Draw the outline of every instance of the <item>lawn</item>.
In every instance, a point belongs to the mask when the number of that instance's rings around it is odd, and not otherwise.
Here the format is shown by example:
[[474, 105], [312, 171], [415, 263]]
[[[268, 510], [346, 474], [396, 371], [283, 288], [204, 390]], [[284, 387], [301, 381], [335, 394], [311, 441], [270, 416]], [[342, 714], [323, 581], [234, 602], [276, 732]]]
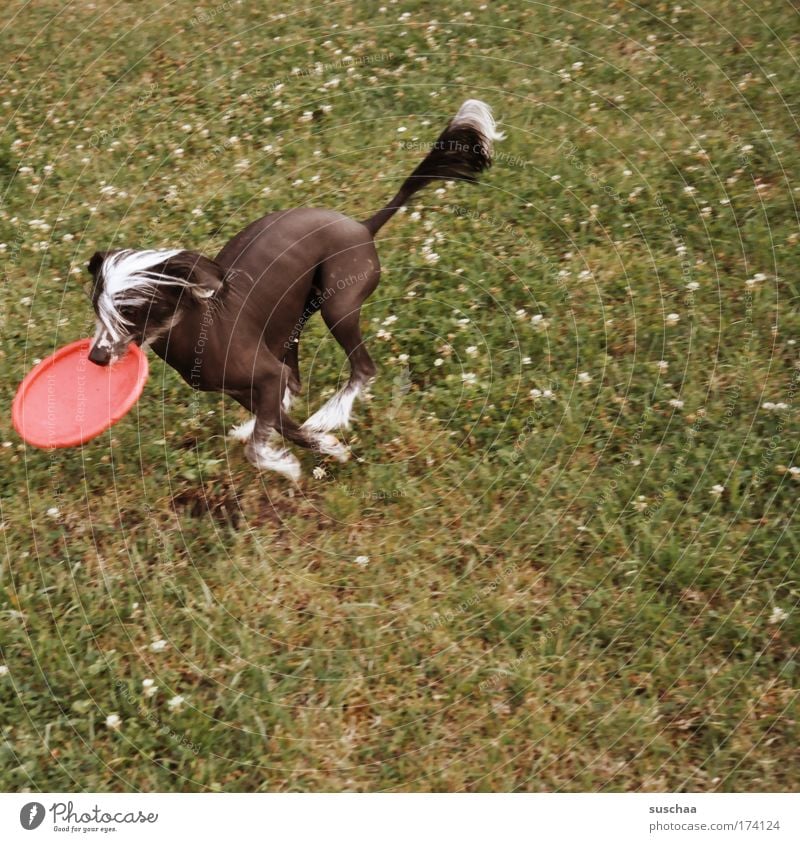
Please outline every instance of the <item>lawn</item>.
[[[0, 447], [0, 788], [7, 790], [308, 791], [312, 790], [741, 791], [797, 789], [797, 776], [800, 328], [797, 273], [798, 239], [798, 15], [792, 4], [612, 2], [380, 3], [70, 2], [13, 0], [6, 12], [0, 96], [2, 404]], [[480, 186], [443, 182], [422, 193], [378, 235], [384, 279], [364, 309], [365, 334], [380, 373], [346, 438], [355, 456], [346, 466], [305, 453], [300, 484], [252, 468], [226, 430], [246, 416], [230, 399], [193, 392], [154, 355], [144, 397], [120, 424], [82, 448], [49, 453], [24, 446], [11, 427], [9, 407], [18, 383], [37, 359], [94, 330], [84, 267], [95, 249], [188, 246], [212, 255], [247, 222], [276, 208], [321, 204], [364, 220], [388, 199], [465, 98], [489, 101], [506, 136]], [[345, 356], [316, 317], [300, 344], [305, 389], [296, 417], [308, 417], [347, 374]]]

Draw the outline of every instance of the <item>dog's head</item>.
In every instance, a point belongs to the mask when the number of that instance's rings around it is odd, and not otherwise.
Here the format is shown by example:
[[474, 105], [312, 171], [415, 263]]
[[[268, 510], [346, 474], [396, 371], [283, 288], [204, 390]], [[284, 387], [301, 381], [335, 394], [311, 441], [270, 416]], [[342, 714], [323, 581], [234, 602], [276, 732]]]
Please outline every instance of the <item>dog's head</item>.
[[219, 293], [224, 285], [224, 270], [213, 261], [199, 254], [183, 250], [120, 250], [106, 253], [96, 252], [86, 266], [93, 279], [91, 297], [97, 320], [97, 330], [88, 356], [91, 361], [100, 365], [108, 365], [123, 355], [129, 343], [146, 344], [161, 336], [177, 323], [184, 308], [199, 300], [207, 299]]

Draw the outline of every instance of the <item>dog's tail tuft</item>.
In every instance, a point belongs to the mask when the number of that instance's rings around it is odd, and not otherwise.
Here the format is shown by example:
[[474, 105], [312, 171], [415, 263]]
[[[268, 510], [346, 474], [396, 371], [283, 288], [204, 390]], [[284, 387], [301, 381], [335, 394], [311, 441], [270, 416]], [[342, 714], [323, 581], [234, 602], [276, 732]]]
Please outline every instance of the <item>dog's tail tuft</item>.
[[415, 193], [437, 179], [475, 181], [481, 172], [492, 165], [493, 141], [503, 139], [503, 135], [497, 131], [490, 107], [480, 100], [470, 99], [463, 103], [457, 114], [453, 117], [428, 154], [401, 186], [400, 190], [387, 205], [363, 223], [373, 236], [397, 211]]

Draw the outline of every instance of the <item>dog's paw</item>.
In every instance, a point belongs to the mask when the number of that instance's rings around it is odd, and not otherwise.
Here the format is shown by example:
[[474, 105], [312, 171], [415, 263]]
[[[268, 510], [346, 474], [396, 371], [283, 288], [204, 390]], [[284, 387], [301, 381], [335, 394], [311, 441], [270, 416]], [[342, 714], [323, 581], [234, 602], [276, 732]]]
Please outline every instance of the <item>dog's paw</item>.
[[274, 471], [286, 477], [294, 482], [298, 482], [302, 473], [300, 463], [296, 456], [284, 448], [277, 448], [264, 443], [258, 445], [251, 441], [246, 446], [245, 454], [249, 461], [260, 470], [269, 470]]
[[328, 434], [324, 434], [319, 437], [319, 449], [323, 454], [331, 456], [341, 463], [347, 462], [351, 455], [350, 449], [339, 441], [335, 436]]

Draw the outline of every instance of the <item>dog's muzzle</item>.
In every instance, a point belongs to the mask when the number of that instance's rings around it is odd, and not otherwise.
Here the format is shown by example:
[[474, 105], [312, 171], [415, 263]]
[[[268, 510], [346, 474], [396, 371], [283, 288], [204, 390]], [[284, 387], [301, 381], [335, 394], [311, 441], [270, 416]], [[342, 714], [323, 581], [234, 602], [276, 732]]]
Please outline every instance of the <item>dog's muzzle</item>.
[[102, 348], [96, 345], [93, 345], [89, 352], [88, 359], [94, 364], [102, 366], [106, 366], [110, 364], [112, 357], [110, 350], [106, 348]]
[[115, 342], [104, 327], [99, 326], [94, 337], [88, 356], [89, 361], [100, 366], [107, 366], [124, 355], [128, 342], [122, 343]]

